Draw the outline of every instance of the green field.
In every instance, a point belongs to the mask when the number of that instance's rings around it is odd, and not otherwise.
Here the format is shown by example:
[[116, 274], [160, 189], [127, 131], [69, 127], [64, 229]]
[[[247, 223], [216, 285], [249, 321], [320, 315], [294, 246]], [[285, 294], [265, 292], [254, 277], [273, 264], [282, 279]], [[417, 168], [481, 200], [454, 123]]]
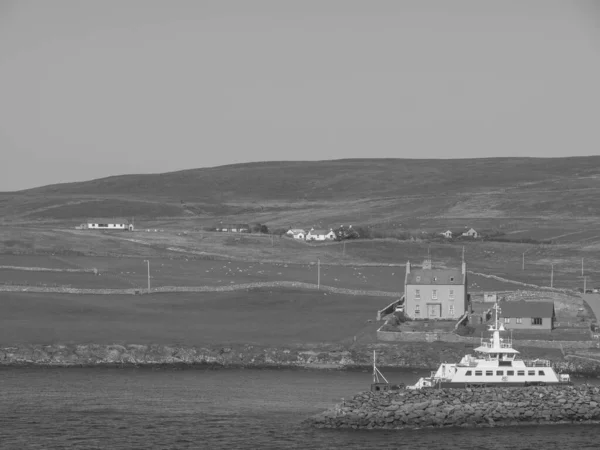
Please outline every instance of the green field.
[[2, 322], [0, 329], [0, 341], [5, 345], [28, 343], [34, 344], [57, 343], [92, 343], [103, 344], [118, 343], [204, 345], [234, 343], [238, 344], [279, 345], [352, 342], [355, 335], [374, 332], [376, 324], [367, 322], [375, 319], [375, 311], [389, 303], [389, 299], [378, 297], [363, 297], [327, 294], [321, 292], [294, 290], [255, 290], [239, 292], [186, 294], [157, 294], [138, 296], [70, 295], [56, 294], [0, 293], [0, 315]]

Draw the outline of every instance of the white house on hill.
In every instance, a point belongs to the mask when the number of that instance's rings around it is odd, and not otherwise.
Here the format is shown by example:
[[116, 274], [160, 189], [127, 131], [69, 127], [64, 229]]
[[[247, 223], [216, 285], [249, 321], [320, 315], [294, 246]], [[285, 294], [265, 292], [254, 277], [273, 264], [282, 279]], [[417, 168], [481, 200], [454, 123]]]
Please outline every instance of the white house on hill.
[[133, 231], [134, 227], [127, 219], [121, 218], [95, 218], [87, 220], [87, 229], [100, 230], [114, 230], [129, 231]]
[[317, 241], [334, 240], [336, 238], [336, 234], [332, 229], [328, 230], [316, 230], [313, 228], [306, 234], [306, 241], [312, 240]]
[[446, 238], [452, 238], [453, 236], [453, 234], [451, 230], [448, 230], [442, 233], [439, 233]]

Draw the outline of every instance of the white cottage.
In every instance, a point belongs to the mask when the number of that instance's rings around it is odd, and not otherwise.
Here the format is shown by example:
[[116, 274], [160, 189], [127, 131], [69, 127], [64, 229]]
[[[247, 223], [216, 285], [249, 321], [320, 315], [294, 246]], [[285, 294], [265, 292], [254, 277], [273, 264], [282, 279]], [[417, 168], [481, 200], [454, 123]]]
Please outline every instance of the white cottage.
[[316, 230], [313, 228], [306, 234], [306, 241], [320, 241], [333, 240], [337, 237], [333, 229], [326, 230], [324, 229]]
[[98, 230], [108, 230], [133, 231], [134, 227], [127, 219], [121, 218], [96, 218], [87, 220], [87, 229]]
[[295, 239], [304, 240], [306, 237], [306, 231], [302, 229], [291, 229], [286, 232], [286, 234], [294, 238]]

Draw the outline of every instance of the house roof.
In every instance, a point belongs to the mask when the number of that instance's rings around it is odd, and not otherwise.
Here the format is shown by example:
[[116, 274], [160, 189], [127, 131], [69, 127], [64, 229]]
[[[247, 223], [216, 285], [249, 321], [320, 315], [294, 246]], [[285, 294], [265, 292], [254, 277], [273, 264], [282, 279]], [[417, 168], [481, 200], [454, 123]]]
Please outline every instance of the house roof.
[[500, 309], [500, 316], [506, 318], [549, 317], [553, 317], [554, 307], [554, 303], [549, 301], [526, 301], [523, 300], [519, 301], [504, 301], [499, 303]]
[[461, 269], [412, 269], [408, 275], [406, 282], [409, 285], [463, 285], [463, 275]]
[[310, 233], [316, 235], [324, 235], [328, 234], [333, 231], [332, 230], [328, 230], [321, 229], [317, 230], [311, 230]]
[[116, 217], [118, 218], [96, 218], [88, 219], [87, 223], [94, 224], [129, 224], [129, 220], [124, 218], [120, 218]]
[[305, 230], [303, 229], [292, 229], [288, 230], [288, 233], [297, 234], [301, 233], [305, 233]]

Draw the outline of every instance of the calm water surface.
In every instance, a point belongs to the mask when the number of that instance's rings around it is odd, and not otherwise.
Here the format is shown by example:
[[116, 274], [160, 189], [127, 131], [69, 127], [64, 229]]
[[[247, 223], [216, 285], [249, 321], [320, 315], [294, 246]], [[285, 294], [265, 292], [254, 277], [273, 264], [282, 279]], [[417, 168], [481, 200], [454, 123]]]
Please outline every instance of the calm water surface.
[[[538, 426], [515, 428], [390, 431], [318, 430], [301, 425], [301, 420], [369, 387], [370, 373], [359, 372], [284, 370], [211, 370], [199, 369], [173, 370], [86, 368], [82, 369], [2, 368], [0, 372], [0, 448], [5, 449], [180, 449], [246, 449], [293, 449], [390, 449], [395, 448], [418, 449], [591, 449], [600, 448], [600, 427], [591, 425], [575, 426]], [[391, 382], [414, 382], [420, 374], [409, 372], [386, 373]]]

